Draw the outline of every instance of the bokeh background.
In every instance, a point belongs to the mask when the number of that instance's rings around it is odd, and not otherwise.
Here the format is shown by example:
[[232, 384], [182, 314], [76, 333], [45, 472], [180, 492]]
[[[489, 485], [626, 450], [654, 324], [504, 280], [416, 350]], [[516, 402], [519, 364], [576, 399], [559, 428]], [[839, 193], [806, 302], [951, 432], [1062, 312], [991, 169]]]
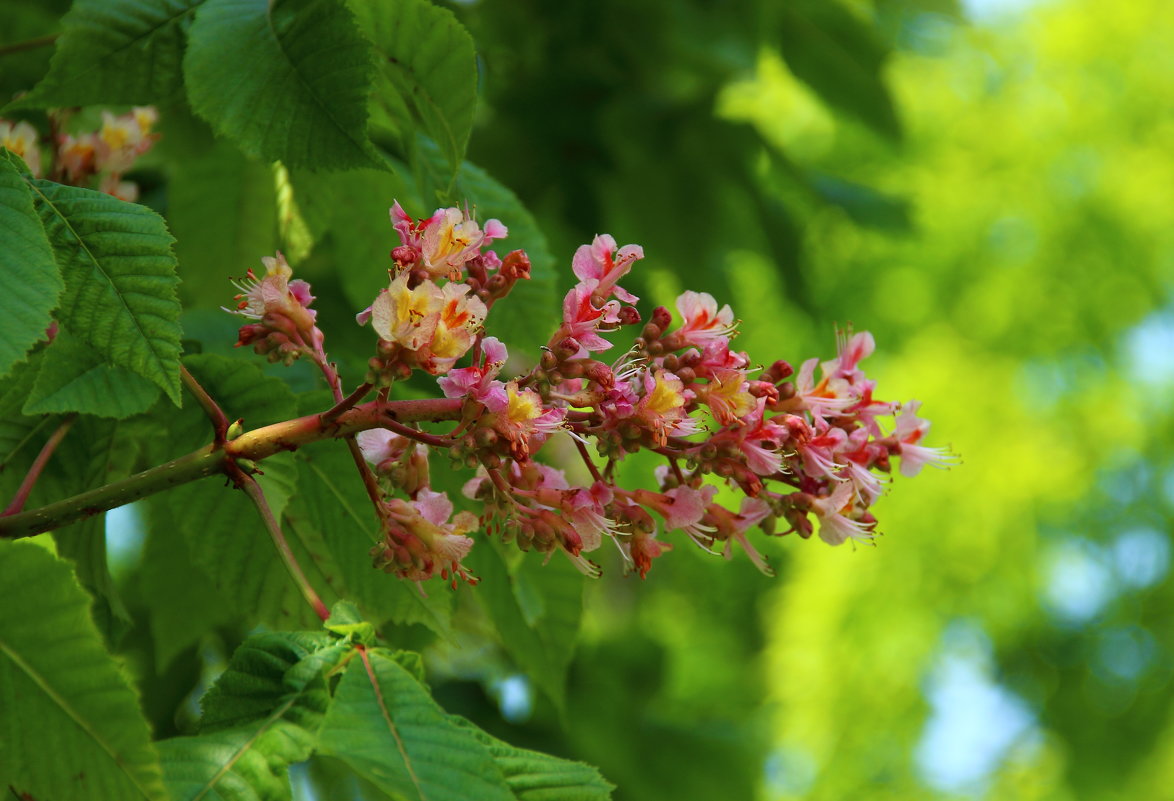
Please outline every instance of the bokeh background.
[[[708, 290], [743, 320], [737, 344], [761, 362], [833, 356], [836, 324], [873, 331], [879, 347], [866, 365], [884, 399], [923, 401], [932, 445], [949, 446], [960, 460], [949, 469], [897, 480], [875, 509], [884, 533], [874, 548], [758, 536], [779, 575], [769, 580], [743, 558], [726, 561], [693, 549], [682, 536], [642, 583], [605, 553], [606, 578], [586, 585], [582, 620], [556, 632], [559, 677], [537, 675], [500, 643], [475, 593], [463, 588], [456, 600], [459, 637], [441, 641], [419, 627], [384, 628], [390, 642], [424, 650], [437, 700], [512, 743], [585, 760], [618, 785], [616, 800], [1174, 799], [1174, 588], [1169, 579], [1174, 479], [1174, 16], [1169, 0], [749, 0], [470, 1], [449, 5], [471, 32], [478, 50], [482, 100], [468, 158], [486, 171], [461, 173], [487, 217], [514, 204], [486, 175], [513, 191], [533, 216], [505, 219], [539, 261], [559, 266], [512, 311], [517, 339], [534, 343], [553, 327], [575, 247], [601, 232], [644, 245], [647, 256], [626, 284], [646, 302], [669, 305], [682, 289]], [[251, 163], [178, 107], [161, 109], [163, 138], [138, 175], [144, 201], [164, 213], [178, 240], [189, 349], [231, 353], [235, 321], [218, 310], [232, 292], [226, 282], [280, 244], [315, 285], [322, 320], [348, 321], [378, 290], [392, 234], [385, 215], [393, 197], [415, 198], [414, 214], [430, 212], [428, 179], [414, 163], [395, 177], [357, 173], [327, 179]], [[134, 622], [112, 645], [133, 671], [158, 738], [190, 730], [199, 696], [244, 634], [221, 609], [215, 634], [174, 635], [170, 660], [157, 659], [160, 615], [142, 601], [154, 541], [142, 509], [108, 514], [111, 567]], [[52, 33], [68, 2], [13, 2], [6, 42]], [[338, 323], [328, 329], [333, 354], [357, 377], [371, 348], [367, 333]], [[7, 97], [44, 74], [51, 48], [0, 63], [0, 86]], [[555, 584], [580, 580], [559, 561], [527, 580]], [[650, 483], [651, 461], [628, 461], [623, 482]], [[310, 370], [270, 371], [301, 389], [314, 385]], [[297, 797], [309, 800], [311, 766], [295, 770]], [[569, 659], [564, 708], [548, 697]], [[539, 586], [529, 613], [544, 613]]]
[[[470, 155], [520, 195], [563, 258], [598, 230], [645, 245], [638, 293], [666, 305], [683, 288], [702, 288], [731, 303], [743, 323], [738, 344], [763, 361], [831, 355], [836, 322], [874, 331], [879, 349], [868, 365], [884, 398], [923, 400], [933, 444], [951, 446], [961, 463], [895, 483], [876, 511], [885, 535], [875, 548], [830, 547], [789, 537], [764, 544], [780, 576], [766, 580], [743, 559], [724, 563], [681, 543], [641, 584], [615, 575], [589, 587], [584, 636], [572, 665], [566, 729], [553, 724], [523, 677], [497, 682], [505, 733], [595, 762], [620, 786], [616, 799], [1125, 799], [1174, 797], [1174, 723], [1171, 687], [1174, 597], [1168, 577], [1174, 470], [1171, 442], [1174, 405], [1174, 11], [1166, 0], [1034, 2], [1020, 0], [710, 3], [661, 0], [568, 5], [484, 0], [461, 9], [483, 53], [486, 106]], [[639, 482], [649, 467], [636, 463], [627, 478]]]

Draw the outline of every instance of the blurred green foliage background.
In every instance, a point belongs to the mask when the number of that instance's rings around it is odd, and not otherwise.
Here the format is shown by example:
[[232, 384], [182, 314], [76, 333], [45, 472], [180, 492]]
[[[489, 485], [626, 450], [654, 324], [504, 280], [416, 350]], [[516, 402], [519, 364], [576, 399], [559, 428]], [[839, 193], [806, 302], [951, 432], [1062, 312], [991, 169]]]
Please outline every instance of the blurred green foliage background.
[[[612, 573], [588, 589], [587, 622], [575, 660], [565, 731], [526, 710], [524, 684], [504, 683], [509, 732], [598, 763], [627, 799], [1163, 798], [1174, 780], [1170, 539], [1174, 468], [1170, 450], [1174, 380], [1174, 49], [1174, 16], [1165, 0], [971, 3], [895, 0], [838, 4], [792, 0], [747, 7], [693, 2], [557, 4], [482, 1], [462, 10], [483, 54], [486, 106], [470, 155], [520, 195], [562, 258], [597, 230], [646, 245], [642, 294], [666, 305], [683, 288], [703, 288], [732, 303], [743, 324], [739, 344], [763, 362], [831, 354], [833, 322], [874, 331], [879, 349], [870, 366], [884, 398], [922, 399], [935, 444], [952, 445], [962, 463], [896, 483], [877, 511], [885, 535], [876, 549], [837, 549], [789, 538], [766, 544], [781, 575], [766, 580], [741, 559], [724, 564], [681, 543], [641, 585]], [[640, 481], [647, 465], [633, 464], [627, 480]]]
[[[780, 574], [768, 580], [743, 558], [725, 562], [690, 547], [682, 536], [645, 582], [623, 575], [617, 554], [605, 555], [605, 579], [589, 584], [563, 711], [496, 643], [468, 588], [454, 602], [468, 629], [447, 643], [415, 627], [385, 631], [398, 646], [425, 648], [437, 700], [510, 742], [592, 762], [617, 786], [617, 801], [749, 799], [1153, 799], [1174, 797], [1174, 589], [1168, 579], [1174, 491], [1174, 19], [1168, 0], [966, 0], [662, 0], [549, 3], [536, 0], [473, 0], [452, 5], [477, 46], [482, 94], [468, 157], [518, 196], [535, 219], [503, 219], [536, 256], [557, 266], [558, 290], [571, 286], [570, 254], [597, 232], [644, 245], [647, 254], [627, 286], [649, 302], [668, 305], [683, 288], [710, 291], [743, 320], [738, 345], [762, 362], [832, 356], [834, 323], [873, 331], [879, 348], [866, 365], [884, 399], [923, 401], [933, 445], [950, 445], [961, 463], [895, 484], [876, 509], [884, 534], [876, 548], [827, 548], [817, 540], [757, 540]], [[162, 109], [163, 140], [138, 179], [177, 237], [192, 348], [229, 352], [234, 321], [216, 310], [232, 293], [225, 281], [280, 244], [313, 282], [335, 355], [357, 376], [371, 348], [367, 334], [342, 324], [378, 289], [392, 234], [384, 216], [393, 196], [417, 197], [416, 215], [430, 211], [427, 175], [351, 173], [323, 178], [252, 163], [178, 108]], [[136, 589], [139, 568], [116, 547], [114, 573], [139, 625], [118, 647], [134, 668], [158, 737], [184, 731], [183, 713], [242, 631], [194, 660], [155, 664]], [[534, 343], [556, 324], [556, 292], [539, 280], [513, 327]], [[52, 32], [66, 3], [24, 3], [1, 39], [9, 43]], [[4, 97], [45, 73], [48, 49], [0, 62]], [[626, 484], [649, 482], [652, 462], [627, 462]], [[457, 189], [486, 189], [485, 172], [465, 171]], [[313, 383], [300, 364], [281, 376], [301, 389]], [[576, 582], [559, 562], [531, 575]], [[112, 544], [128, 518], [110, 516]]]

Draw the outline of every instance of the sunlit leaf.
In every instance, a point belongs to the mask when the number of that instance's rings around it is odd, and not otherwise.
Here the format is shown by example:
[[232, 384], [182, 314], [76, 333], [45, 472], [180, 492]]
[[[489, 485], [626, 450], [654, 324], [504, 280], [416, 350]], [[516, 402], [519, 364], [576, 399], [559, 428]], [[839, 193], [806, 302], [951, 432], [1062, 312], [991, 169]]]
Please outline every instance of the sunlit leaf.
[[514, 797], [488, 750], [468, 730], [452, 722], [417, 681], [389, 653], [379, 648], [367, 651], [364, 659], [353, 659], [339, 683], [332, 706], [321, 731], [320, 744], [323, 754], [337, 757], [384, 792], [415, 801], [462, 801], [473, 798], [483, 801], [512, 801]]
[[134, 693], [113, 658], [106, 653], [89, 614], [90, 600], [77, 584], [68, 565], [34, 544], [0, 542], [0, 663], [0, 743], [0, 774], [8, 785], [35, 798], [106, 798], [167, 800], [157, 756]]

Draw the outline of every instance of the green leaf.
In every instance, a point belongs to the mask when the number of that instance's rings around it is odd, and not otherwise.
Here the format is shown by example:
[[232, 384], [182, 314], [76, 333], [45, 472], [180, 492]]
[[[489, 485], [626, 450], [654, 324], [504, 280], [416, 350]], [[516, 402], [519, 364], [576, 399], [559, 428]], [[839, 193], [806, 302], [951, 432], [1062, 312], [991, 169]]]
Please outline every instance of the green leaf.
[[466, 728], [487, 748], [501, 770], [511, 791], [519, 801], [609, 801], [614, 786], [605, 780], [596, 768], [586, 764], [563, 759], [542, 753], [515, 747], [495, 738], [463, 718], [450, 716], [454, 722]]
[[444, 636], [450, 631], [454, 593], [441, 584], [428, 588], [428, 596], [423, 595], [419, 587], [378, 570], [371, 565], [370, 548], [380, 539], [379, 524], [346, 446], [341, 442], [328, 442], [302, 448], [297, 455], [304, 480], [287, 516], [294, 531], [316, 530], [337, 564], [339, 581], [335, 588], [338, 593], [355, 601], [366, 619], [378, 625], [389, 620], [399, 623], [419, 623]]
[[144, 412], [154, 404], [160, 392], [156, 386], [130, 370], [108, 364], [96, 350], [62, 328], [47, 351], [34, 385], [23, 408], [24, 413], [30, 415], [46, 413], [81, 412], [97, 416], [122, 419]]
[[795, 0], [778, 4], [774, 9], [778, 16], [778, 38], [782, 55], [795, 76], [806, 83], [831, 105], [857, 118], [881, 134], [896, 139], [901, 137], [901, 129], [893, 99], [883, 79], [882, 71], [888, 50], [870, 27], [836, 0]]
[[482, 542], [465, 560], [482, 578], [475, 595], [483, 603], [500, 635], [502, 645], [514, 660], [548, 696], [560, 712], [564, 709], [566, 676], [578, 631], [582, 610], [583, 576], [566, 560], [556, 555], [548, 564], [542, 564], [544, 556], [537, 553], [526, 554], [511, 571], [496, 542]]
[[320, 733], [321, 753], [340, 758], [359, 774], [385, 792], [413, 801], [466, 801], [515, 801], [489, 751], [467, 729], [452, 722], [411, 674], [383, 649], [371, 649], [350, 663], [336, 691], [334, 702]]
[[60, 185], [43, 179], [26, 179], [32, 189], [34, 201], [66, 282], [58, 319], [115, 366], [125, 367], [162, 387], [172, 401], [179, 405], [180, 306], [176, 296], [176, 261], [171, 249], [173, 240], [160, 216], [148, 209], [92, 190]]
[[204, 0], [77, 0], [61, 21], [62, 31], [52, 59], [49, 73], [30, 93], [13, 104], [17, 108], [33, 108], [83, 106], [99, 104], [144, 104], [170, 99], [182, 90], [181, 65], [185, 32], [190, 25], [193, 12]]
[[149, 503], [148, 532], [143, 551], [141, 577], [144, 595], [150, 599], [150, 626], [156, 663], [160, 671], [165, 670], [176, 656], [199, 641], [204, 634], [237, 618], [226, 597], [218, 591], [212, 578], [194, 562], [186, 538], [174, 535], [180, 528], [183, 511], [164, 499], [163, 503]]
[[315, 747], [318, 731], [331, 702], [326, 673], [347, 654], [350, 645], [331, 642], [324, 635], [267, 633], [250, 637], [234, 654], [225, 672], [201, 702], [204, 710], [199, 736], [175, 738], [158, 744], [167, 783], [175, 801], [186, 801], [209, 797], [235, 801], [288, 801], [291, 795], [287, 766], [308, 759]]
[[105, 651], [89, 615], [90, 600], [77, 584], [68, 565], [34, 543], [4, 543], [0, 543], [0, 710], [0, 774], [5, 784], [38, 799], [90, 798], [167, 800], [156, 753], [134, 693], [113, 659]]
[[371, 645], [374, 641], [376, 633], [374, 625], [363, 620], [357, 607], [349, 601], [340, 601], [333, 606], [329, 619], [324, 624], [324, 628], [328, 631], [343, 638], [347, 638], [365, 645]]
[[184, 62], [184, 74], [192, 108], [221, 134], [235, 141], [246, 154], [269, 161], [322, 170], [384, 166], [367, 139], [367, 103], [373, 72], [371, 53], [346, 5], [340, 0], [207, 0], [195, 17]]
[[17, 364], [10, 377], [0, 383], [0, 489], [7, 498], [15, 490], [42, 443], [35, 438], [40, 434], [51, 431], [52, 418], [24, 416], [21, 411], [25, 400], [33, 386], [44, 354], [38, 351], [26, 362]]
[[23, 359], [36, 342], [43, 339], [64, 286], [42, 223], [35, 210], [26, 178], [22, 177], [22, 164], [18, 166], [19, 159], [5, 150], [0, 157], [0, 229], [5, 230], [5, 242], [0, 251], [0, 377], [7, 375], [15, 364]]
[[451, 167], [450, 175], [457, 170], [463, 159], [476, 110], [477, 92], [477, 66], [473, 40], [451, 12], [426, 0], [369, 0], [355, 5], [358, 22], [375, 47], [379, 57], [381, 80], [376, 83], [375, 103], [379, 104], [386, 93], [397, 93], [399, 98], [382, 106], [394, 116], [402, 108], [410, 109], [414, 120], [399, 120], [402, 134], [410, 135], [415, 123], [437, 143]]

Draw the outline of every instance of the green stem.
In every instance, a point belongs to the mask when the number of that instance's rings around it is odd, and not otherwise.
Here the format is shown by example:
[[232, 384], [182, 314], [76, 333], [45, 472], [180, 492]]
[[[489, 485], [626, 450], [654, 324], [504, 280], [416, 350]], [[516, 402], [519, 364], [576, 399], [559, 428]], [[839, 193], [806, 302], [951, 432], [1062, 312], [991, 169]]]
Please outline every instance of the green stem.
[[404, 400], [389, 402], [373, 401], [347, 411], [333, 421], [323, 422], [319, 414], [313, 414], [246, 432], [220, 449], [209, 445], [187, 455], [122, 480], [37, 509], [0, 518], [0, 538], [17, 539], [53, 530], [168, 489], [215, 474], [224, 474], [233, 461], [241, 458], [256, 461], [318, 441], [341, 438], [366, 430], [383, 427], [390, 421], [402, 423], [460, 419], [463, 399]]

